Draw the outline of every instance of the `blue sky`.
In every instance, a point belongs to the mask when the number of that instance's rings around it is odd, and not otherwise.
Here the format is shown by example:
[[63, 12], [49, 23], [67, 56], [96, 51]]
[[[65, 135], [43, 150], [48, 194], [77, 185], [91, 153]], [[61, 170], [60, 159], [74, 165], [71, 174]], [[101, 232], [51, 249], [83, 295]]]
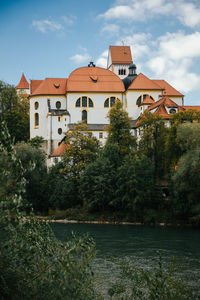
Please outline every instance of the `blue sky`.
[[106, 67], [107, 52], [110, 45], [121, 45], [123, 40], [125, 44], [131, 46], [133, 59], [138, 71], [153, 79], [165, 79], [185, 95], [185, 105], [200, 105], [200, 0], [103, 0], [99, 1], [85, 0], [61, 0], [51, 1], [43, 0], [27, 1], [21, 0], [0, 0], [0, 80], [16, 85], [19, 81], [23, 71], [28, 79], [43, 79], [47, 77], [67, 77], [76, 68], [87, 65], [91, 57], [98, 66]]

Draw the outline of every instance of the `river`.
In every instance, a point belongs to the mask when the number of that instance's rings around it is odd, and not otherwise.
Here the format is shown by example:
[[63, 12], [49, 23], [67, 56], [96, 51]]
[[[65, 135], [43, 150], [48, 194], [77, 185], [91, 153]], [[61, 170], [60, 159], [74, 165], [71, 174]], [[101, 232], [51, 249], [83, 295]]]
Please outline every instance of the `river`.
[[167, 266], [174, 256], [180, 261], [182, 266], [178, 276], [182, 276], [196, 290], [200, 290], [200, 230], [198, 229], [176, 227], [154, 227], [134, 225], [81, 224], [53, 223], [52, 227], [56, 235], [59, 239], [64, 240], [66, 235], [69, 235], [71, 231], [75, 232], [81, 235], [88, 233], [96, 241], [97, 255], [94, 264], [95, 268], [103, 282], [104, 288], [107, 288], [108, 281], [112, 282], [116, 269], [115, 263], [113, 261], [112, 257], [128, 260], [133, 265], [137, 267], [150, 268], [154, 267], [158, 259], [158, 254], [161, 250], [164, 262], [165, 262]]

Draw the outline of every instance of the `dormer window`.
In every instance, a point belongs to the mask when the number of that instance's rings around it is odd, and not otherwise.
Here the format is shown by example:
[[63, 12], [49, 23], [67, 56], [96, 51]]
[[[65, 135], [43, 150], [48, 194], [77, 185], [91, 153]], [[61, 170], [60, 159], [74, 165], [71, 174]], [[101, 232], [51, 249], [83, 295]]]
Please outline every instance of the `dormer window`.
[[176, 113], [176, 109], [175, 108], [171, 108], [169, 111], [170, 114], [172, 114]]
[[54, 84], [54, 86], [57, 90], [60, 86], [60, 84]]

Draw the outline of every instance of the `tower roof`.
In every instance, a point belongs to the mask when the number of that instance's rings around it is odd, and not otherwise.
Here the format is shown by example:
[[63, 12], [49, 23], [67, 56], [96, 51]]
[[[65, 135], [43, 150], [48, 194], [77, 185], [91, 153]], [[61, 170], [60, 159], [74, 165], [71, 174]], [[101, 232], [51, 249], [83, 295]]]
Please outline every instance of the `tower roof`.
[[131, 64], [133, 62], [131, 52], [130, 46], [110, 46], [110, 50], [111, 58], [112, 63], [127, 64]]
[[24, 72], [21, 77], [20, 81], [16, 87], [16, 89], [29, 89], [29, 84], [24, 74]]

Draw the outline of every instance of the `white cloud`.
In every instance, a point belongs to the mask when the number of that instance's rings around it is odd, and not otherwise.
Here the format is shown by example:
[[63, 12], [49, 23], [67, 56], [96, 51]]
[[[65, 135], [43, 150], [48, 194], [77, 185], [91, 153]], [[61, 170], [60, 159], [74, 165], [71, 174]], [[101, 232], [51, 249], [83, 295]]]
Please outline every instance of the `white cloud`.
[[105, 24], [101, 30], [101, 33], [106, 33], [112, 35], [113, 35], [117, 34], [119, 30], [119, 26], [115, 24], [106, 24], [106, 26]]
[[63, 29], [63, 26], [60, 24], [56, 22], [49, 20], [45, 19], [47, 20], [36, 20], [38, 21], [34, 20], [32, 23], [32, 26], [36, 28], [36, 30], [41, 31], [39, 32], [46, 33], [48, 31], [59, 31]]
[[73, 25], [75, 22], [77, 18], [76, 16], [71, 15], [69, 16], [62, 16], [62, 19], [64, 22], [65, 23], [68, 25]]
[[199, 26], [200, 26], [200, 6], [193, 2], [185, 0], [173, 0], [175, 1], [167, 0], [139, 0], [141, 1], [135, 0], [116, 0], [115, 5], [99, 16], [99, 17], [103, 18], [107, 20], [114, 20], [130, 22], [141, 21], [139, 22], [145, 21], [156, 16], [160, 17], [161, 16], [168, 16], [172, 17], [173, 16], [180, 20], [183, 25], [193, 28]]
[[108, 50], [105, 50], [98, 58], [96, 62], [96, 65], [103, 68], [107, 68], [107, 64]]
[[70, 61], [71, 59], [74, 63], [78, 64], [81, 64], [85, 62], [89, 62], [90, 58], [91, 58], [89, 54], [87, 53], [83, 54], [77, 54], [71, 57], [70, 56]]
[[141, 65], [141, 71], [147, 73], [150, 78], [161, 79], [165, 79], [177, 89], [185, 93], [194, 90], [200, 90], [200, 73], [196, 73], [193, 70], [196, 60], [200, 58], [200, 32], [196, 32], [191, 34], [185, 34], [182, 32], [175, 33], [167, 33], [153, 41], [151, 35], [142, 33], [124, 37], [126, 44], [131, 46], [133, 58], [138, 70]]

